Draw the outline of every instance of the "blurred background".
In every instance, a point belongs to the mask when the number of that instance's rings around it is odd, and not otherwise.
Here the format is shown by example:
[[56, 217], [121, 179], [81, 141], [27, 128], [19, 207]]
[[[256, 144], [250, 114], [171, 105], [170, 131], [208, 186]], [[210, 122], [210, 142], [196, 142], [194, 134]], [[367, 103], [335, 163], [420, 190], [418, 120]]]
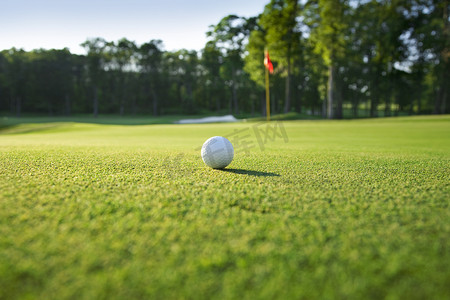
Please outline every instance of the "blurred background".
[[51, 116], [123, 116], [136, 117], [182, 115], [211, 115], [230, 114], [243, 118], [265, 116], [265, 85], [264, 50], [268, 50], [275, 69], [270, 76], [271, 114], [287, 114], [285, 118], [348, 118], [449, 113], [449, 64], [450, 50], [449, 1], [445, 0], [320, 0], [186, 1], [8, 1], [2, 1], [0, 20], [0, 117]]

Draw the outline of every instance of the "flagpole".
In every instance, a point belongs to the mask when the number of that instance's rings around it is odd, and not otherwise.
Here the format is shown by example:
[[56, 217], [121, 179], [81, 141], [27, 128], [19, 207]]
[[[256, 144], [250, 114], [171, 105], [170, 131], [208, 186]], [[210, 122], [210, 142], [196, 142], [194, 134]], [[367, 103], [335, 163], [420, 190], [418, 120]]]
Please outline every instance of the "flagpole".
[[270, 101], [269, 84], [269, 69], [267, 68], [265, 68], [265, 75], [266, 93], [266, 113], [267, 121], [270, 121]]

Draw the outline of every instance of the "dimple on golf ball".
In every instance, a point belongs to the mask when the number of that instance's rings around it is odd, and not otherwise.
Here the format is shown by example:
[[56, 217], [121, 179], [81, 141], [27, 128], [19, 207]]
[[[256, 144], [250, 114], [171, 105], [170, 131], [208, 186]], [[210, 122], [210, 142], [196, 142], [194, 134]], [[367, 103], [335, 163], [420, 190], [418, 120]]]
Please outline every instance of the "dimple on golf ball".
[[210, 138], [204, 143], [202, 147], [201, 154], [203, 160], [205, 164], [212, 168], [216, 169], [220, 169], [224, 168], [230, 164], [233, 159], [234, 155], [234, 149], [230, 141], [223, 137], [219, 136], [215, 136]]

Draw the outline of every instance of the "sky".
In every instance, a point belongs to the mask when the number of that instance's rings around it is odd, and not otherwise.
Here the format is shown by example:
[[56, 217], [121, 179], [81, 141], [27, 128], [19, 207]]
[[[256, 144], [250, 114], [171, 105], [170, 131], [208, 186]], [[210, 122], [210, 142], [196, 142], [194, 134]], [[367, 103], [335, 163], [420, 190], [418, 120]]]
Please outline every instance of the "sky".
[[22, 48], [27, 51], [40, 48], [47, 49], [61, 49], [67, 47], [72, 53], [85, 54], [85, 50], [79, 45], [88, 38], [101, 37], [109, 41], [116, 41], [124, 37], [140, 45], [153, 39], [159, 39], [163, 41], [164, 49], [170, 51], [182, 49], [199, 50], [203, 48], [207, 40], [206, 35], [210, 25], [216, 24], [224, 17], [230, 14], [246, 17], [256, 16], [262, 12], [269, 0], [135, 0], [0, 0], [0, 50], [14, 48]]

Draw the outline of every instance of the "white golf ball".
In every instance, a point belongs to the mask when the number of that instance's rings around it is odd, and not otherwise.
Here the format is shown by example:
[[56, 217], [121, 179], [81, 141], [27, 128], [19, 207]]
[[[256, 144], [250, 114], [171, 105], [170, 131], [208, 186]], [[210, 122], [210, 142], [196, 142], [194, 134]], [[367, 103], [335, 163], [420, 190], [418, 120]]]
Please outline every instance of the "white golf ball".
[[219, 136], [215, 136], [210, 138], [204, 143], [202, 147], [201, 154], [203, 160], [205, 164], [212, 168], [216, 169], [220, 169], [224, 168], [230, 164], [233, 159], [234, 155], [234, 149], [230, 141], [223, 137]]

